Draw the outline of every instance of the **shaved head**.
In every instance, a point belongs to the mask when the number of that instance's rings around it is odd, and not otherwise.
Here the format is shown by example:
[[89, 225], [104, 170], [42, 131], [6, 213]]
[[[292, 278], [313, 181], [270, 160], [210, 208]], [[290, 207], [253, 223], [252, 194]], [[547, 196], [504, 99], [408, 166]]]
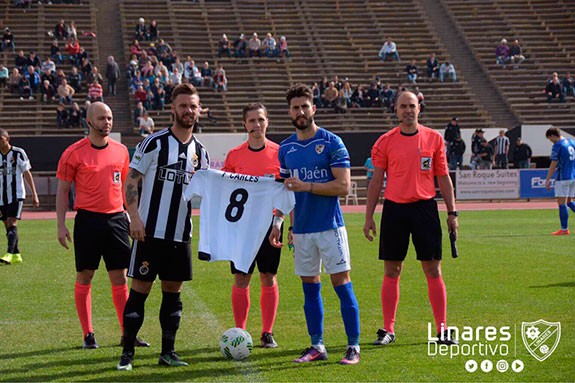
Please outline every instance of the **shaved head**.
[[109, 111], [111, 114], [111, 110], [108, 105], [102, 102], [95, 102], [90, 104], [87, 111], [87, 120], [92, 121], [95, 119], [98, 114]]

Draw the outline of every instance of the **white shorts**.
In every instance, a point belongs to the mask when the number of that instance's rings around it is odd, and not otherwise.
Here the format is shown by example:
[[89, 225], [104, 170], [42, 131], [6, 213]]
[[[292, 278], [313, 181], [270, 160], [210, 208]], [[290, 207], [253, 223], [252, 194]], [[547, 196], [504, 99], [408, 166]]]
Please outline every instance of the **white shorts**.
[[350, 270], [350, 254], [346, 228], [343, 226], [338, 228], [316, 233], [294, 234], [294, 244], [295, 274], [299, 276], [311, 277], [320, 275], [322, 263], [327, 274], [334, 274]]
[[555, 194], [556, 197], [575, 197], [575, 180], [556, 180], [554, 184]]

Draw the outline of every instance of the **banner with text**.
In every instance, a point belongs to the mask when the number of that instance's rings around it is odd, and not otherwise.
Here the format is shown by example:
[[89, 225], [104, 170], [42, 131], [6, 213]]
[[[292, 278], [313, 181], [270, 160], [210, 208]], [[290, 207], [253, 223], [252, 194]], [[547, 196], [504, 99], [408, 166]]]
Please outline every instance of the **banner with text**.
[[555, 179], [551, 179], [551, 190], [546, 190], [545, 182], [548, 170], [546, 169], [526, 169], [520, 171], [520, 198], [550, 198], [554, 197], [554, 183]]
[[472, 199], [515, 199], [519, 198], [519, 171], [515, 169], [500, 169], [496, 170], [461, 170], [456, 172], [456, 198], [461, 200]]

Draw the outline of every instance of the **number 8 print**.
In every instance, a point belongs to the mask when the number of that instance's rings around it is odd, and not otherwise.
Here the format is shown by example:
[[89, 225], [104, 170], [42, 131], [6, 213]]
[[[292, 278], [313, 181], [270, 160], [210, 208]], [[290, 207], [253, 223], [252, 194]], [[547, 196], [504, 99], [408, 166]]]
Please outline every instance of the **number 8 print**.
[[[244, 210], [244, 206], [248, 199], [249, 195], [248, 190], [241, 188], [233, 191], [230, 195], [229, 204], [226, 209], [225, 218], [230, 222], [236, 222], [240, 220], [243, 214]], [[234, 211], [234, 208], [236, 208], [235, 215], [233, 215]], [[240, 197], [238, 200], [238, 196]]]

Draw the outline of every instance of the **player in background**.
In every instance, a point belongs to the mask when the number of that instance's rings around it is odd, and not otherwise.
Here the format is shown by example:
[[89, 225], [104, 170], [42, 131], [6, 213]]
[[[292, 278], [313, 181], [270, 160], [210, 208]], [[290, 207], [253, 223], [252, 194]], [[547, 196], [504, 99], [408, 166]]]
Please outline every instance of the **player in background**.
[[[162, 348], [158, 364], [168, 366], [188, 366], [175, 352], [175, 342], [183, 307], [180, 297], [183, 282], [192, 279], [192, 270], [190, 240], [192, 231], [191, 202], [186, 202], [182, 196], [196, 170], [209, 168], [208, 152], [192, 133], [200, 112], [200, 100], [196, 89], [191, 84], [181, 84], [174, 88], [171, 109], [174, 120], [172, 127], [151, 134], [136, 147], [125, 186], [126, 203], [130, 217], [130, 236], [134, 239], [128, 275], [132, 278], [132, 285], [124, 313], [124, 319], [126, 340], [120, 361], [117, 366], [117, 370], [131, 370], [134, 356], [133, 342], [144, 321], [145, 302], [157, 276], [161, 279], [162, 300], [159, 317], [162, 330]], [[137, 189], [141, 180], [141, 196]]]
[[[296, 84], [287, 90], [288, 112], [297, 132], [281, 143], [279, 153], [280, 173], [285, 179], [285, 186], [290, 190], [295, 192], [296, 200], [293, 224], [293, 236], [295, 271], [301, 278], [305, 301], [304, 309], [308, 331], [311, 338], [311, 347], [307, 348], [295, 362], [301, 363], [327, 359], [327, 352], [324, 345], [323, 332], [324, 309], [321, 293], [322, 282], [320, 278], [322, 263], [340, 300], [340, 307], [348, 342], [347, 350], [340, 364], [357, 364], [360, 359], [359, 337], [360, 332], [359, 309], [350, 276], [350, 256], [346, 230], [339, 202], [339, 197], [348, 194], [350, 183], [350, 161], [348, 152], [341, 138], [315, 124], [314, 120], [315, 108], [312, 91], [305, 84]], [[270, 239], [273, 245], [279, 241], [279, 230], [274, 226]]]
[[[109, 137], [113, 124], [112, 110], [105, 103], [97, 102], [90, 105], [87, 112], [87, 123], [90, 129], [87, 137], [78, 141], [67, 148], [59, 160], [57, 173], [58, 183], [56, 206], [59, 243], [67, 250], [71, 237], [65, 223], [71, 184], [75, 183], [76, 197], [74, 208], [77, 212], [74, 227], [74, 248], [76, 268], [76, 280], [74, 294], [77, 312], [84, 335], [83, 348], [93, 349], [98, 347], [94, 334], [92, 320], [91, 283], [102, 257], [106, 265], [112, 289], [112, 298], [120, 325], [123, 331], [123, 311], [128, 295], [128, 290], [126, 273], [130, 257], [130, 246], [128, 234], [128, 218], [125, 213], [122, 186], [128, 172], [129, 156], [127, 148]], [[139, 346], [150, 346], [145, 342], [138, 339], [133, 341]]]
[[400, 276], [409, 245], [410, 234], [412, 237], [418, 259], [421, 263], [428, 285], [428, 293], [435, 320], [439, 343], [448, 345], [458, 343], [446, 329], [447, 295], [441, 272], [442, 246], [442, 236], [440, 220], [435, 199], [436, 191], [434, 181], [435, 176], [448, 211], [447, 225], [449, 232], [457, 233], [458, 222], [453, 187], [448, 171], [444, 141], [440, 134], [418, 123], [420, 108], [417, 97], [413, 92], [405, 91], [399, 95], [396, 105], [396, 111], [400, 124], [379, 138], [372, 148], [372, 157], [375, 169], [373, 177], [368, 189], [364, 234], [370, 242], [376, 234], [376, 226], [373, 216], [382, 186], [385, 173], [388, 181], [384, 193], [385, 198], [381, 223], [379, 258], [384, 260], [384, 277], [381, 293], [384, 327], [377, 331], [376, 345], [386, 345], [396, 341], [394, 327], [399, 296], [399, 284]]
[[[268, 238], [271, 233], [271, 218], [274, 214], [270, 211], [270, 228], [247, 274], [241, 272], [235, 268], [232, 261], [231, 266], [231, 271], [234, 276], [234, 284], [232, 288], [232, 307], [236, 326], [245, 330], [250, 307], [250, 281], [257, 262], [261, 287], [260, 304], [262, 319], [261, 345], [265, 348], [276, 348], [277, 344], [274, 339], [272, 331], [276, 316], [279, 299], [279, 293], [276, 276], [280, 261], [281, 247], [275, 247], [270, 244]], [[229, 151], [224, 163], [223, 171], [258, 176], [263, 176], [279, 178], [279, 164], [278, 157], [279, 145], [266, 138], [266, 131], [269, 124], [267, 110], [262, 103], [253, 103], [243, 107], [243, 124], [248, 133], [247, 141]], [[283, 218], [273, 218], [280, 229], [280, 242], [283, 229]]]
[[30, 171], [31, 167], [30, 162], [25, 151], [21, 148], [10, 145], [10, 134], [4, 129], [0, 129], [0, 152], [1, 156], [0, 173], [0, 218], [4, 223], [6, 231], [7, 243], [7, 252], [0, 259], [0, 264], [22, 263], [22, 257], [18, 245], [18, 235], [17, 224], [21, 217], [22, 208], [26, 195], [26, 191], [24, 185], [24, 181], [27, 183], [32, 193], [34, 207], [39, 208], [39, 200], [37, 195], [33, 177]]
[[546, 132], [546, 138], [553, 143], [552, 150], [550, 158], [551, 162], [546, 179], [546, 187], [549, 191], [551, 187], [551, 179], [556, 172], [556, 177], [554, 187], [558, 205], [561, 229], [552, 233], [552, 235], [569, 235], [568, 221], [569, 215], [568, 207], [575, 213], [575, 203], [573, 199], [575, 196], [575, 140], [570, 140], [562, 136], [559, 128], [551, 127]]

